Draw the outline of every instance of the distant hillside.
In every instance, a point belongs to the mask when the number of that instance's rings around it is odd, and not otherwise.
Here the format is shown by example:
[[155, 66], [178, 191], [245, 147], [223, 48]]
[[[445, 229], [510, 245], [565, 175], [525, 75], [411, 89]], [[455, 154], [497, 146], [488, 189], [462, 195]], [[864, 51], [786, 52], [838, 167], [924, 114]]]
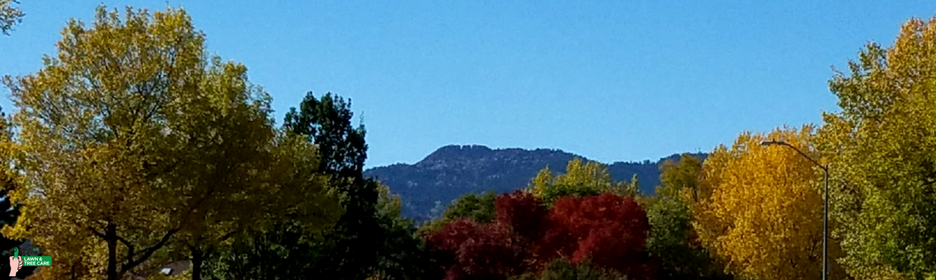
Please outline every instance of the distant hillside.
[[[528, 183], [542, 168], [548, 166], [555, 172], [564, 174], [566, 164], [575, 157], [587, 158], [559, 150], [547, 149], [528, 150], [515, 148], [507, 149], [492, 149], [479, 145], [461, 146], [451, 145], [440, 148], [415, 164], [396, 164], [365, 170], [365, 176], [375, 178], [389, 186], [393, 192], [399, 194], [404, 204], [403, 216], [424, 219], [432, 216], [458, 197], [466, 193], [478, 193], [491, 190], [497, 193], [511, 192], [516, 189], [526, 187]], [[615, 180], [628, 181], [636, 173], [638, 177], [640, 190], [644, 193], [653, 193], [655, 188], [659, 183], [659, 165], [665, 160], [671, 158], [677, 159], [680, 155], [676, 154], [655, 162], [616, 162], [609, 165], [609, 171]]]

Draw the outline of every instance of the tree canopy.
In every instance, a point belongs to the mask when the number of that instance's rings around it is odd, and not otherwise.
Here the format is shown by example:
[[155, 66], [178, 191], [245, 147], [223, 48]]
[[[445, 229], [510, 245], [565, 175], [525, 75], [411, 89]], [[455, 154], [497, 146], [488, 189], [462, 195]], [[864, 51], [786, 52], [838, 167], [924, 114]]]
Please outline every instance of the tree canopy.
[[647, 240], [647, 246], [651, 255], [658, 264], [656, 279], [730, 279], [730, 275], [725, 274], [722, 264], [715, 261], [710, 251], [700, 246], [698, 236], [692, 227], [693, 215], [689, 207], [694, 198], [693, 194], [697, 191], [702, 177], [702, 161], [698, 158], [688, 154], [683, 154], [678, 161], [667, 161], [660, 167], [661, 171], [660, 180], [663, 184], [657, 187], [657, 196], [642, 198], [643, 205], [646, 210], [651, 230]]
[[40, 277], [54, 278], [105, 275], [109, 279], [119, 279], [157, 262], [149, 259], [173, 240], [189, 239], [189, 246], [211, 244], [253, 218], [243, 205], [245, 195], [262, 202], [259, 196], [281, 187], [268, 169], [273, 158], [274, 133], [270, 117], [269, 96], [250, 84], [243, 65], [207, 56], [203, 47], [204, 35], [194, 29], [186, 12], [174, 9], [155, 13], [127, 8], [123, 14], [99, 6], [91, 28], [73, 19], [65, 29], [56, 56], [45, 57], [45, 67], [35, 74], [3, 80], [12, 91], [14, 104], [21, 109], [13, 116], [13, 123], [20, 128], [15, 148], [15, 163], [21, 174], [23, 187], [12, 192], [13, 201], [26, 206], [20, 222], [4, 229], [4, 234], [17, 238], [29, 238], [55, 258], [54, 267], [42, 270]]
[[495, 207], [495, 202], [497, 198], [496, 194], [492, 192], [487, 192], [483, 194], [475, 194], [471, 193], [461, 196], [446, 208], [442, 216], [427, 223], [420, 228], [420, 232], [427, 233], [439, 230], [447, 223], [460, 219], [468, 219], [478, 223], [487, 223], [492, 221], [495, 217], [496, 212]]
[[342, 177], [360, 177], [363, 171], [364, 163], [366, 159], [367, 146], [365, 142], [365, 131], [363, 123], [356, 127], [352, 125], [351, 101], [328, 92], [320, 98], [316, 98], [310, 91], [300, 104], [299, 111], [292, 107], [286, 114], [284, 126], [290, 132], [308, 137], [318, 148], [322, 158], [319, 170]]
[[[821, 176], [814, 164], [791, 148], [782, 146], [762, 146], [761, 141], [772, 140], [784, 141], [807, 153], [815, 153], [811, 143], [814, 127], [806, 125], [799, 129], [779, 129], [767, 134], [741, 134], [731, 147], [718, 147], [705, 162], [698, 200], [693, 204], [695, 217], [694, 227], [698, 232], [703, 245], [727, 262], [729, 270], [743, 279], [818, 279], [821, 274], [822, 215]], [[833, 259], [841, 256], [833, 239], [830, 243], [830, 254]], [[833, 270], [840, 266], [831, 263]]]
[[565, 173], [556, 175], [552, 173], [548, 166], [541, 170], [531, 181], [528, 187], [533, 195], [550, 204], [558, 198], [569, 195], [580, 196], [595, 195], [610, 191], [614, 191], [627, 195], [636, 195], [638, 191], [636, 173], [630, 183], [613, 181], [606, 166], [598, 162], [584, 161], [580, 158], [575, 158], [568, 162]]
[[840, 225], [838, 229], [846, 255], [842, 261], [852, 275], [864, 278], [891, 275], [902, 275], [909, 278], [936, 277], [936, 240], [930, 237], [936, 235], [936, 220], [931, 216], [936, 210], [936, 196], [932, 185], [936, 178], [936, 107], [934, 101], [936, 67], [932, 62], [936, 57], [936, 19], [925, 20], [911, 19], [903, 25], [892, 47], [885, 47], [876, 43], [868, 43], [856, 59], [849, 62], [846, 72], [838, 72], [829, 82], [831, 91], [838, 97], [839, 112], [823, 114], [826, 125], [820, 130], [819, 142], [830, 162], [832, 177], [840, 179], [831, 203], [834, 208], [832, 216]]

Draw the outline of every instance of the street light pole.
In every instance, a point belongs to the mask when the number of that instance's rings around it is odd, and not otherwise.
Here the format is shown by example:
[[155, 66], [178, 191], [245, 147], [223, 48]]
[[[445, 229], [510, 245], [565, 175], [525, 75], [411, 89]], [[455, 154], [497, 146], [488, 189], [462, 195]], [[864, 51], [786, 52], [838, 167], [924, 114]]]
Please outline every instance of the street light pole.
[[786, 142], [773, 140], [771, 141], [765, 141], [761, 142], [761, 146], [779, 145], [786, 146], [791, 148], [802, 156], [821, 168], [824, 172], [824, 194], [823, 217], [823, 226], [822, 249], [822, 280], [826, 280], [828, 268], [827, 254], [828, 248], [828, 216], [829, 194], [829, 170], [827, 165], [823, 165], [810, 157], [792, 145]]
[[823, 241], [822, 239], [823, 252], [822, 261], [823, 263], [822, 280], [826, 280], [828, 272], [828, 266], [829, 266], [827, 257], [828, 255], [828, 219], [829, 197], [829, 174], [828, 165], [824, 166], [819, 165], [821, 166], [824, 172], [824, 196], [823, 219]]

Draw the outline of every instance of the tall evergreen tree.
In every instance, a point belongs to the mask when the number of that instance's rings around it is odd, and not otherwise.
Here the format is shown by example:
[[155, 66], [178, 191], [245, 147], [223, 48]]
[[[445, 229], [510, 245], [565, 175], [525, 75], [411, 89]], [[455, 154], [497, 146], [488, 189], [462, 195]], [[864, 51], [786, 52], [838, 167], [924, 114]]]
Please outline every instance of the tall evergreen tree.
[[310, 91], [301, 103], [299, 109], [291, 108], [287, 114], [284, 124], [287, 132], [306, 136], [308, 140], [316, 145], [320, 157], [319, 170], [330, 176], [330, 183], [341, 193], [344, 212], [335, 228], [325, 237], [324, 241], [315, 243], [311, 267], [315, 276], [331, 279], [365, 279], [371, 277], [397, 279], [419, 279], [427, 266], [422, 241], [416, 235], [413, 221], [400, 217], [400, 200], [390, 194], [388, 189], [375, 180], [362, 177], [367, 149], [364, 125], [352, 126], [351, 101], [329, 93], [317, 99]]
[[321, 252], [314, 260], [317, 275], [325, 278], [342, 279], [362, 279], [368, 277], [376, 268], [378, 257], [376, 248], [380, 248], [382, 230], [377, 216], [378, 188], [377, 182], [363, 179], [363, 169], [366, 156], [367, 146], [364, 140], [365, 132], [363, 125], [353, 126], [350, 100], [346, 101], [339, 96], [328, 93], [318, 99], [310, 91], [301, 103], [299, 111], [292, 107], [285, 117], [284, 126], [288, 132], [307, 136], [309, 141], [317, 146], [320, 157], [319, 170], [331, 176], [331, 182], [341, 193], [343, 206], [345, 211], [335, 228], [315, 250]]
[[307, 136], [309, 140], [317, 145], [321, 157], [319, 170], [338, 177], [360, 179], [362, 175], [367, 149], [365, 141], [365, 129], [362, 123], [356, 127], [351, 124], [353, 115], [350, 99], [346, 101], [339, 96], [327, 93], [320, 99], [315, 98], [313, 93], [309, 92], [300, 104], [299, 111], [292, 107], [286, 115], [284, 126], [290, 132]]

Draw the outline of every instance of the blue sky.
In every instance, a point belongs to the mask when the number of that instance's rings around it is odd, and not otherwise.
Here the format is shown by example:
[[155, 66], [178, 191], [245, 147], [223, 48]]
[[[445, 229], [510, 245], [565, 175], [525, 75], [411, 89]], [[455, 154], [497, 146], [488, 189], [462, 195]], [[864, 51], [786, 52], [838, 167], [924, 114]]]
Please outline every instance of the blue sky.
[[[208, 37], [208, 50], [225, 58], [247, 64], [251, 80], [273, 95], [278, 122], [289, 107], [297, 105], [306, 92], [332, 92], [352, 98], [354, 110], [368, 128], [369, 167], [399, 162], [412, 163], [446, 144], [481, 144], [496, 148], [558, 148], [604, 162], [655, 159], [677, 152], [707, 151], [722, 143], [730, 143], [741, 131], [766, 131], [785, 124], [821, 123], [820, 112], [836, 110], [836, 100], [826, 87], [834, 66], [842, 68], [869, 40], [891, 45], [901, 23], [912, 17], [931, 18], [936, 12], [936, 1], [810, 1], [650, 1], [157, 1], [103, 1], [110, 7], [130, 6], [151, 8], [184, 7]], [[25, 19], [10, 36], [0, 36], [0, 74], [23, 75], [40, 69], [42, 55], [55, 53], [54, 45], [68, 18], [91, 19], [98, 1], [23, 0]], [[9, 99], [1, 100], [5, 112], [11, 112]]]

